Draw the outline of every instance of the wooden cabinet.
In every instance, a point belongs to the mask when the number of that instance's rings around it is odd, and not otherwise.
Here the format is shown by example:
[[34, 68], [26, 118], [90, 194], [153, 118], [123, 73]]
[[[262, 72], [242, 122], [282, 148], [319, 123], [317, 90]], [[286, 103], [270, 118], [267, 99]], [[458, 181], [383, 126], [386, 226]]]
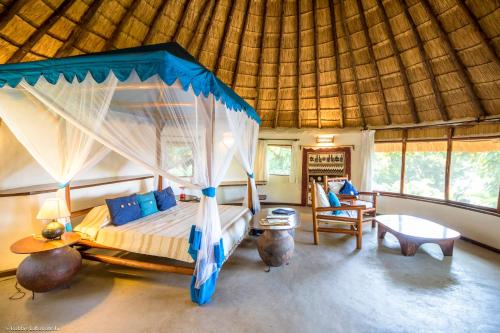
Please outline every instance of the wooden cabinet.
[[302, 175], [302, 205], [311, 205], [311, 192], [310, 190], [312, 179], [319, 183], [323, 183], [326, 177], [348, 177], [351, 173], [351, 148], [347, 147], [340, 148], [303, 148]]

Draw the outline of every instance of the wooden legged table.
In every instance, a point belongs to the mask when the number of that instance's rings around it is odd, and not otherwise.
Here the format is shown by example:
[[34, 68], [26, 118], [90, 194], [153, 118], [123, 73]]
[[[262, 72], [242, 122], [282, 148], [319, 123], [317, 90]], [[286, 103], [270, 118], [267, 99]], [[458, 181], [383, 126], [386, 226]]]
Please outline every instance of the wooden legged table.
[[421, 245], [425, 243], [433, 243], [438, 244], [441, 248], [444, 256], [452, 256], [453, 252], [454, 241], [460, 237], [460, 233], [452, 229], [443, 226], [434, 222], [420, 218], [407, 215], [382, 215], [376, 217], [378, 228], [378, 235], [379, 239], [383, 239], [387, 231], [392, 234], [398, 239], [403, 256], [413, 256]]

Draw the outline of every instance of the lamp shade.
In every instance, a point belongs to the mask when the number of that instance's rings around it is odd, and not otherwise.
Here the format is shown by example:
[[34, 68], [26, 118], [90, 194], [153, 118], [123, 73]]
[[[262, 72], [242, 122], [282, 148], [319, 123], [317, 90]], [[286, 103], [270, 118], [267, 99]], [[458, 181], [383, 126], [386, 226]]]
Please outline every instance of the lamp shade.
[[42, 220], [51, 220], [70, 216], [70, 213], [65, 202], [58, 198], [48, 198], [43, 204], [36, 217], [37, 219]]

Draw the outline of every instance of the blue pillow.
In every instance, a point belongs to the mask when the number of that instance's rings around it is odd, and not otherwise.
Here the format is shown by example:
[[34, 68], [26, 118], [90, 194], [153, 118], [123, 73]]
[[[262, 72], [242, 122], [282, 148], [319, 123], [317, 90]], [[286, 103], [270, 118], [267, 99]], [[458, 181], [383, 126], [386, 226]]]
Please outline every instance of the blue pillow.
[[[331, 207], [340, 207], [341, 205], [340, 201], [336, 195], [332, 192], [330, 191], [328, 194], [328, 199]], [[334, 211], [333, 210], [332, 215], [338, 215], [342, 212], [340, 211]]]
[[350, 181], [345, 181], [344, 185], [339, 192], [340, 194], [351, 195], [357, 196], [359, 194], [357, 190], [352, 184]]
[[105, 199], [110, 215], [111, 219], [111, 223], [118, 226], [123, 225], [129, 222], [141, 218], [141, 210], [135, 194], [129, 196], [116, 198], [116, 199]]
[[137, 200], [139, 204], [142, 217], [150, 215], [158, 212], [158, 209], [155, 197], [154, 192], [149, 192], [145, 194], [138, 194], [137, 196]]
[[171, 187], [167, 187], [167, 188], [161, 191], [154, 191], [154, 194], [158, 208], [160, 211], [164, 211], [174, 206], [176, 206], [176, 202], [175, 195]]

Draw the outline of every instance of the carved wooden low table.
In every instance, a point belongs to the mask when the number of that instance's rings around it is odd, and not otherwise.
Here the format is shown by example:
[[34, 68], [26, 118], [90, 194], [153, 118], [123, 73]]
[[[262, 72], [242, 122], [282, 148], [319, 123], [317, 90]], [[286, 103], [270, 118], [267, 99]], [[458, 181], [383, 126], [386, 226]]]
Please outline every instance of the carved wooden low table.
[[294, 249], [294, 229], [300, 225], [300, 217], [299, 212], [295, 211], [295, 214], [289, 216], [289, 225], [260, 225], [259, 220], [269, 215], [271, 215], [273, 210], [280, 208], [290, 210], [294, 210], [287, 207], [274, 207], [272, 208], [264, 208], [258, 213], [254, 215], [251, 224], [251, 228], [255, 230], [264, 230], [263, 234], [257, 239], [257, 245], [259, 254], [264, 263], [269, 266], [267, 271], [269, 271], [270, 267], [278, 267], [284, 264], [288, 264], [293, 255]]
[[406, 256], [413, 256], [421, 245], [425, 243], [434, 243], [439, 245], [442, 250], [444, 256], [452, 256], [453, 253], [454, 241], [460, 237], [460, 233], [452, 229], [443, 226], [437, 223], [424, 219], [407, 215], [381, 215], [376, 217], [378, 228], [378, 238], [383, 239], [387, 231], [392, 234], [399, 240], [401, 248], [402, 254]]
[[47, 292], [57, 287], [66, 285], [81, 268], [82, 260], [79, 252], [69, 246], [77, 243], [80, 239], [80, 234], [70, 232], [63, 234], [59, 240], [47, 240], [30, 236], [22, 239], [11, 245], [11, 252], [19, 254], [31, 254], [22, 261], [17, 270], [16, 276], [20, 285], [29, 290], [35, 292]]

